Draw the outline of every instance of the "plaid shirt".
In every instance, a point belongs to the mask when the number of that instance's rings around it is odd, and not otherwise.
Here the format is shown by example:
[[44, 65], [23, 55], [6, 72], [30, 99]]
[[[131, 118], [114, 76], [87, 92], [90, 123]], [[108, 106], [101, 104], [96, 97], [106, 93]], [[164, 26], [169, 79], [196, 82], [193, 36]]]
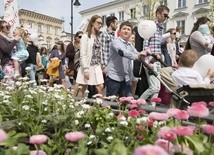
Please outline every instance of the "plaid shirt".
[[103, 68], [105, 68], [107, 65], [109, 56], [110, 44], [114, 39], [115, 37], [114, 32], [110, 32], [107, 30], [105, 31], [103, 31], [100, 35], [100, 39], [99, 39], [101, 43], [101, 52], [102, 56], [101, 54], [102, 58], [101, 63]]
[[[163, 26], [162, 24], [156, 22], [157, 28], [157, 30], [153, 36], [148, 40], [144, 40], [143, 45], [143, 50], [145, 50], [149, 49], [150, 53], [153, 54], [161, 54], [161, 40], [162, 36]], [[147, 61], [148, 61], [152, 59], [151, 57], [147, 57]]]

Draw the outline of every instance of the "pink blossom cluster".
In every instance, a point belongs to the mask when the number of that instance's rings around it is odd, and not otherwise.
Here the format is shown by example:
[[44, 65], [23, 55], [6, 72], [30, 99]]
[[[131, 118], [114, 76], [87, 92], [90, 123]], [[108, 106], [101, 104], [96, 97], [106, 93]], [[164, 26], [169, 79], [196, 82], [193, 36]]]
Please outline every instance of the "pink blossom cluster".
[[84, 133], [80, 132], [70, 132], [65, 135], [65, 139], [71, 142], [75, 142], [80, 140], [84, 138]]

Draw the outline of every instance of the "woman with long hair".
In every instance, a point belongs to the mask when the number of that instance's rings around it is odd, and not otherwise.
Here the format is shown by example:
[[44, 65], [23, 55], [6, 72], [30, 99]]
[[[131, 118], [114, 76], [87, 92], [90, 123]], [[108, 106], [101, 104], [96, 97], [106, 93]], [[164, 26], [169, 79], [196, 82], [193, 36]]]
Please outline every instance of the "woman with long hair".
[[104, 81], [101, 66], [102, 55], [101, 54], [101, 44], [99, 40], [100, 29], [102, 26], [102, 17], [97, 15], [93, 15], [95, 16], [92, 16], [89, 22], [87, 29], [86, 28], [86, 33], [83, 34], [80, 43], [80, 66], [78, 70], [76, 81], [76, 83], [80, 85], [83, 88], [77, 92], [77, 90], [75, 91], [79, 94], [76, 95], [82, 97], [88, 85], [95, 85], [96, 87], [97, 93], [102, 94], [103, 92], [104, 84], [103, 86]]
[[[208, 27], [210, 20], [208, 17], [200, 17], [202, 18], [198, 18], [198, 19], [194, 24], [194, 25], [190, 34], [187, 42], [185, 46], [185, 50], [192, 49], [197, 53], [198, 57], [198, 58], [203, 55], [211, 52], [212, 46], [213, 48], [213, 43], [209, 43], [207, 46], [206, 41], [206, 40], [203, 35], [203, 33], [204, 32], [200, 31], [200, 27], [204, 26], [205, 24]], [[208, 31], [207, 33], [209, 33]], [[209, 32], [209, 29], [208, 30]]]

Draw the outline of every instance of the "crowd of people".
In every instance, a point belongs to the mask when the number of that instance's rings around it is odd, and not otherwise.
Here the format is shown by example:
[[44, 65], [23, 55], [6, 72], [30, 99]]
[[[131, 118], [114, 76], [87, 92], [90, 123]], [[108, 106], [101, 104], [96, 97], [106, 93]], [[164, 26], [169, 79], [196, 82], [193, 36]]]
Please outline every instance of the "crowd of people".
[[[169, 28], [165, 33], [163, 25], [169, 17], [170, 9], [166, 6], [161, 5], [156, 9], [154, 22], [156, 23], [157, 29], [153, 36], [147, 40], [142, 38], [139, 40], [139, 35], [134, 27], [129, 21], [125, 21], [120, 24], [118, 29], [118, 19], [114, 16], [110, 16], [106, 18], [106, 30], [100, 31], [103, 25], [103, 20], [101, 16], [95, 15], [91, 17], [85, 32], [79, 31], [74, 35], [74, 40], [69, 43], [66, 48], [62, 41], [58, 41], [49, 53], [45, 47], [38, 48], [30, 38], [26, 30], [20, 27], [13, 32], [13, 39], [9, 38], [10, 27], [6, 21], [0, 21], [0, 49], [1, 71], [12, 79], [22, 76], [28, 76], [30, 80], [48, 79], [50, 87], [54, 83], [61, 84], [66, 91], [72, 89], [76, 92], [76, 96], [83, 97], [87, 88], [93, 94], [100, 94], [104, 96], [132, 96], [136, 97], [137, 85], [146, 88], [137, 96], [146, 100], [156, 97], [160, 94], [161, 88], [160, 77], [164, 79], [169, 86], [175, 86], [179, 87], [194, 83], [210, 83], [210, 79], [214, 77], [214, 72], [211, 67], [206, 77], [202, 77], [197, 71], [192, 69], [195, 62], [202, 56], [208, 54], [214, 54], [212, 51], [214, 41], [209, 28], [210, 19], [206, 17], [198, 18], [194, 25], [184, 49], [180, 43], [181, 27]], [[140, 74], [137, 78], [133, 72], [136, 68], [135, 63], [141, 64], [137, 69]], [[29, 67], [28, 73], [26, 73], [25, 67]]]

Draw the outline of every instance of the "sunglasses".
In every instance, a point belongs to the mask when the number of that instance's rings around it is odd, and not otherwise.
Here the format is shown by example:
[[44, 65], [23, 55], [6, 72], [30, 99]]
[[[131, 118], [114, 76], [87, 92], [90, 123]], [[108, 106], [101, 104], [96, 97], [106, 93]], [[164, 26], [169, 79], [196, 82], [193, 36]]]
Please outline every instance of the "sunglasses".
[[170, 34], [176, 35], [176, 32], [172, 33]]
[[78, 36], [78, 38], [82, 38], [82, 36]]
[[168, 14], [163, 14], [165, 18], [169, 19], [167, 18], [169, 18]]
[[5, 28], [8, 30], [10, 30], [11, 26], [7, 25], [2, 27]]

